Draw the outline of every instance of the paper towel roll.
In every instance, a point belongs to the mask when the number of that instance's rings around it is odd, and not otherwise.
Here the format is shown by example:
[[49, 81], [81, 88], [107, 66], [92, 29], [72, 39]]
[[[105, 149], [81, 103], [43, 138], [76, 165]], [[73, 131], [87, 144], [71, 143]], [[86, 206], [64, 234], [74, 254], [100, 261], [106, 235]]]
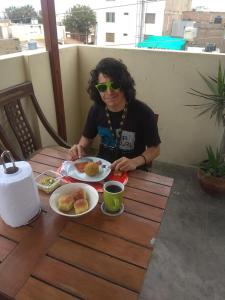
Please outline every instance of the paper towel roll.
[[[29, 163], [24, 161], [15, 162], [18, 169], [19, 167], [18, 171], [12, 174], [5, 174], [4, 169], [2, 165], [0, 165], [0, 214], [5, 223], [13, 227], [21, 226], [27, 224], [29, 220], [30, 220], [37, 215], [40, 209], [40, 201], [36, 184], [34, 180], [31, 167]], [[5, 167], [11, 166], [11, 163], [7, 163]]]

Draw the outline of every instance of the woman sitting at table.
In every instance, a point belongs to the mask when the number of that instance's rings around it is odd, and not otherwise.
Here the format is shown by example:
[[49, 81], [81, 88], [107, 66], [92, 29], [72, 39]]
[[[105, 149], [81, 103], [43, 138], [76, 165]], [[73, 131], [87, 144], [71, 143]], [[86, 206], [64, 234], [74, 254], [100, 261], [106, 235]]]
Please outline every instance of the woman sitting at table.
[[92, 142], [94, 138], [98, 135], [100, 136], [100, 144], [98, 156], [108, 161], [112, 162], [112, 169], [123, 171], [130, 171], [148, 164], [160, 154], [160, 139], [154, 113], [146, 104], [140, 101], [135, 98], [136, 92], [134, 87], [135, 83], [127, 69], [126, 65], [119, 60], [112, 58], [104, 58], [98, 63], [96, 67], [90, 74], [89, 85], [87, 90], [91, 99], [94, 103], [89, 112], [83, 134], [78, 144], [73, 145], [69, 151], [70, 159], [75, 160], [86, 155], [85, 150]]

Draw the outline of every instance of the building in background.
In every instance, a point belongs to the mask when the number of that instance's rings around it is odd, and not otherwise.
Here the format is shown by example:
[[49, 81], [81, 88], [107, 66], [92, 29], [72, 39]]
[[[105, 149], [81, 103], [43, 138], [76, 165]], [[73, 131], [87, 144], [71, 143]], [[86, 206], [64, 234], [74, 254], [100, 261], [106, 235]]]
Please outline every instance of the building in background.
[[103, 9], [96, 10], [97, 23], [96, 32], [96, 44], [102, 46], [118, 46], [135, 47], [136, 43], [143, 41], [148, 35], [162, 35], [165, 1], [129, 0], [123, 0], [122, 5], [120, 0], [98, 0], [99, 7], [107, 7]]
[[5, 39], [12, 38], [12, 34], [9, 28], [10, 22], [10, 20], [8, 19], [0, 19], [0, 39]]
[[[140, 43], [147, 40], [153, 36], [157, 36], [176, 37], [184, 39], [187, 43], [185, 49], [198, 51], [216, 51], [225, 52], [224, 28], [225, 24], [225, 12], [210, 12], [200, 7], [200, 11], [192, 10], [192, 0], [125, 0], [121, 1], [117, 0], [98, 0], [98, 9], [94, 3], [92, 8], [96, 14], [97, 24], [93, 29], [87, 40], [88, 44], [95, 44], [99, 46], [132, 47], [136, 47]], [[0, 39], [4, 40], [13, 38], [19, 40], [23, 50], [27, 49], [34, 49], [34, 43], [39, 47], [44, 47], [44, 32], [42, 24], [38, 24], [37, 20], [32, 20], [31, 24], [11, 24], [9, 20], [0, 20]], [[66, 14], [62, 13], [57, 15], [57, 31], [59, 44], [70, 43], [82, 43], [82, 35], [76, 33], [66, 32], [62, 22]], [[27, 47], [29, 42], [31, 48]], [[19, 49], [18, 45], [14, 46]]]
[[188, 51], [201, 52], [225, 52], [225, 12], [219, 12], [197, 11], [185, 11], [182, 16], [182, 20], [174, 22], [172, 28], [172, 36], [180, 37], [184, 37], [188, 41], [187, 48]]
[[[37, 20], [31, 20], [30, 24], [15, 23], [11, 23], [10, 20], [0, 20], [0, 42], [1, 40], [0, 48], [1, 54], [6, 54], [16, 52], [23, 50], [31, 50], [44, 47], [45, 46], [44, 33], [44, 29], [43, 24], [39, 24]], [[57, 25], [57, 31], [58, 41], [60, 44], [64, 44], [66, 37], [65, 26], [61, 26]]]
[[6, 19], [0, 19], [0, 55], [8, 54], [22, 51], [20, 41], [19, 39], [15, 38], [12, 37], [12, 34], [10, 26], [10, 20]]
[[172, 31], [173, 22], [181, 20], [182, 18], [183, 11], [191, 11], [192, 7], [192, 0], [166, 0], [165, 10], [164, 17], [163, 31], [163, 35], [171, 35]]

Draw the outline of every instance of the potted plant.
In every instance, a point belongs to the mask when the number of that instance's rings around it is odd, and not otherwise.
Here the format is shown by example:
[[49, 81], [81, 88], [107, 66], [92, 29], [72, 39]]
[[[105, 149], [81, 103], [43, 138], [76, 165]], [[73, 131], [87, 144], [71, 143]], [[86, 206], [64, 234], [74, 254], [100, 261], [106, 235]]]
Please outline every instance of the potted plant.
[[198, 116], [209, 113], [210, 118], [215, 117], [218, 124], [223, 126], [223, 134], [219, 148], [214, 154], [211, 146], [207, 147], [207, 160], [200, 164], [200, 168], [198, 172], [198, 178], [202, 186], [207, 192], [214, 193], [225, 193], [225, 70], [222, 70], [221, 64], [219, 63], [217, 75], [216, 77], [207, 76], [207, 77], [200, 73], [199, 74], [204, 81], [207, 85], [211, 93], [204, 93], [191, 88], [192, 91], [187, 93], [201, 98], [205, 101], [199, 104], [193, 104], [187, 105], [201, 110]]
[[207, 153], [207, 160], [204, 161], [200, 163], [200, 167], [199, 167], [197, 175], [200, 183], [201, 185], [208, 193], [213, 194], [221, 194], [225, 193], [225, 163], [224, 159], [221, 155], [221, 154], [217, 149], [215, 154], [212, 148], [213, 147], [210, 146], [206, 147]]

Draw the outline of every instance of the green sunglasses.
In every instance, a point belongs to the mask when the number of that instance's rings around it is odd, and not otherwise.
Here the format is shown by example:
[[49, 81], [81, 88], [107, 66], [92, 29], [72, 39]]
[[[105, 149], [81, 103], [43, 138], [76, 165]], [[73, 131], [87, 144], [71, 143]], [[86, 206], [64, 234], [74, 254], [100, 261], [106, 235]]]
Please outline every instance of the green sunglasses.
[[100, 83], [95, 85], [95, 86], [99, 92], [104, 92], [108, 89], [111, 89], [116, 90], [120, 88], [119, 84], [116, 83], [112, 81], [109, 81], [105, 83]]

